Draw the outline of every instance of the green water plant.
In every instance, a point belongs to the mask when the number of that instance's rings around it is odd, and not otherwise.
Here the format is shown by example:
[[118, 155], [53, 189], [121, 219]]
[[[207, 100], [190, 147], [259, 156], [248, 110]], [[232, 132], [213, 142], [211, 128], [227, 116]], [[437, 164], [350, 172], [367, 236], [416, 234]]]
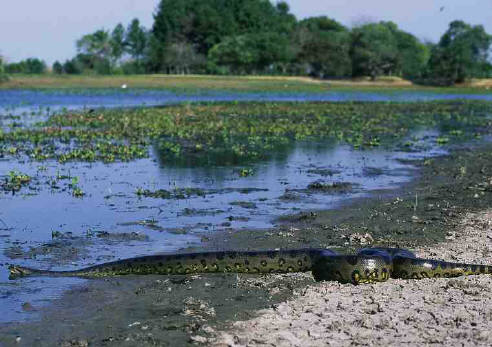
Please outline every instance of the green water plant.
[[28, 186], [31, 181], [31, 177], [29, 175], [22, 173], [18, 171], [10, 171], [6, 177], [2, 185], [2, 189], [5, 191], [14, 192], [20, 191], [22, 187], [27, 186]]
[[425, 127], [438, 129], [443, 134], [451, 134], [453, 140], [489, 133], [492, 128], [492, 120], [488, 116], [492, 111], [492, 103], [484, 101], [471, 101], [455, 100], [450, 101], [416, 102], [346, 102], [340, 103], [318, 102], [246, 102], [185, 104], [161, 108], [112, 109], [93, 112], [66, 112], [53, 115], [46, 121], [29, 128], [17, 128], [4, 132], [0, 137], [4, 145], [3, 155], [18, 156], [27, 155], [34, 160], [56, 159], [61, 163], [72, 161], [100, 161], [110, 163], [116, 161], [128, 161], [147, 157], [152, 145], [163, 162], [210, 163], [236, 164], [268, 157], [280, 149], [287, 148], [297, 141], [325, 141], [329, 139], [345, 143], [360, 149], [391, 144], [396, 140], [405, 138], [414, 129]]

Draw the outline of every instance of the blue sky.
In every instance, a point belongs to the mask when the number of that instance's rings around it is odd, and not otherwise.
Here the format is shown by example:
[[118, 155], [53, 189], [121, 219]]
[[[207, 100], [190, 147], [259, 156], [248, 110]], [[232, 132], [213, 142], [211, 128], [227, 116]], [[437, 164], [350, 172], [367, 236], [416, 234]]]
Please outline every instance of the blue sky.
[[[148, 28], [153, 23], [152, 14], [160, 0], [43, 0], [11, 0], [3, 2], [0, 9], [0, 54], [12, 62], [30, 57], [40, 57], [50, 64], [56, 60], [63, 61], [76, 55], [75, 41], [83, 35], [101, 28], [111, 29], [121, 21], [125, 26], [136, 16]], [[390, 20], [396, 22], [401, 28], [414, 34], [419, 38], [437, 41], [452, 20], [461, 19], [469, 23], [484, 25], [487, 31], [492, 34], [492, 0], [318, 0], [287, 0], [293, 13], [299, 18], [310, 16], [326, 15], [339, 21], [348, 26], [369, 20]], [[444, 6], [443, 12], [439, 10]]]

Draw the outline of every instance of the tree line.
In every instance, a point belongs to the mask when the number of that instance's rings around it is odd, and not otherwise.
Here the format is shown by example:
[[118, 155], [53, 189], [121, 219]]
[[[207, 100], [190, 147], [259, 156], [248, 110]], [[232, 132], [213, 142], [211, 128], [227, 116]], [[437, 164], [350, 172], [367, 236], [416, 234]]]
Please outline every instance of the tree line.
[[[76, 42], [77, 54], [74, 58], [53, 64], [52, 71], [57, 74], [77, 74], [86, 73], [109, 74], [163, 73], [176, 74], [203, 73], [229, 75], [258, 74], [307, 75], [324, 78], [395, 76], [417, 81], [438, 84], [452, 84], [470, 78], [492, 77], [492, 66], [489, 60], [492, 38], [481, 25], [472, 26], [462, 21], [452, 21], [448, 29], [437, 43], [422, 42], [413, 35], [402, 30], [393, 22], [367, 23], [350, 29], [333, 19], [323, 16], [297, 20], [285, 2], [274, 4], [267, 0], [161, 0], [154, 14], [154, 24], [149, 31], [136, 18], [126, 28], [120, 23], [112, 30], [101, 29], [83, 36]], [[34, 58], [4, 66], [7, 73], [43, 73], [48, 67], [40, 60]]]
[[3, 58], [4, 57], [0, 56], [0, 82], [4, 81], [5, 79], [6, 81], [6, 77], [4, 67], [4, 63]]

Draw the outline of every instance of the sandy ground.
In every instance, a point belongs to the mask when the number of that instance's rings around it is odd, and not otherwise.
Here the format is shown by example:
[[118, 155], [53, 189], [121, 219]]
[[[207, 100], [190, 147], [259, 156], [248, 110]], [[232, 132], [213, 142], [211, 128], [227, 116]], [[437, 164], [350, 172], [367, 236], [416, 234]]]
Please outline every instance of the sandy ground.
[[[334, 282], [318, 283], [298, 291], [292, 300], [258, 312], [258, 318], [232, 323], [228, 330], [218, 333], [214, 340], [206, 340], [196, 335], [195, 341], [217, 346], [306, 346], [393, 345], [444, 345], [449, 346], [492, 345], [492, 276], [485, 275], [461, 277], [452, 279], [394, 280], [373, 285], [342, 285]], [[452, 261], [492, 264], [492, 209], [480, 213], [468, 214], [456, 231], [447, 235], [448, 242], [416, 250], [417, 256], [437, 258]]]

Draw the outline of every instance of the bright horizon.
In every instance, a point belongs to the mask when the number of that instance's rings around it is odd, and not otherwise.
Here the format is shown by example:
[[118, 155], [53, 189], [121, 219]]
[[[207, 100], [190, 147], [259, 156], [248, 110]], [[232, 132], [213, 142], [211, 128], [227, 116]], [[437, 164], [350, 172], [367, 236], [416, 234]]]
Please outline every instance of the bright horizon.
[[[153, 21], [153, 13], [160, 0], [106, 0], [102, 1], [88, 0], [80, 2], [61, 0], [46, 0], [42, 2], [27, 0], [3, 3], [0, 15], [0, 54], [11, 62], [36, 57], [45, 60], [49, 66], [57, 60], [62, 62], [76, 55], [75, 41], [84, 35], [100, 29], [111, 30], [120, 22], [126, 27], [136, 16], [146, 28], [151, 28]], [[410, 32], [420, 39], [430, 40], [436, 42], [445, 31], [451, 21], [458, 19], [474, 25], [481, 24], [488, 33], [492, 34], [492, 0], [415, 0], [411, 2], [399, 2], [397, 7], [394, 0], [324, 0], [287, 0], [293, 14], [299, 19], [314, 16], [327, 16], [336, 20], [349, 27], [361, 22], [382, 20], [395, 22], [401, 29]]]

